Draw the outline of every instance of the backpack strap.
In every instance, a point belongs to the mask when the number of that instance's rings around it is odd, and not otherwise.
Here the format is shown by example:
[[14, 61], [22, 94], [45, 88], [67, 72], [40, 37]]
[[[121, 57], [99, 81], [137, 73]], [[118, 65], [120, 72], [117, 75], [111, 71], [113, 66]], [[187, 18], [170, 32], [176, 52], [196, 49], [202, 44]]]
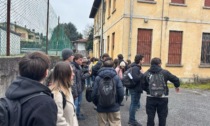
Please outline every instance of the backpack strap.
[[62, 92], [64, 91], [59, 90], [60, 94], [61, 92], [63, 104], [63, 110], [65, 108], [66, 104], [67, 100], [66, 102], [66, 97], [64, 93]]
[[35, 93], [25, 97], [21, 98], [19, 101], [21, 105], [23, 104], [29, 100], [35, 97], [39, 96], [48, 95], [43, 92], [39, 92], [41, 93]]

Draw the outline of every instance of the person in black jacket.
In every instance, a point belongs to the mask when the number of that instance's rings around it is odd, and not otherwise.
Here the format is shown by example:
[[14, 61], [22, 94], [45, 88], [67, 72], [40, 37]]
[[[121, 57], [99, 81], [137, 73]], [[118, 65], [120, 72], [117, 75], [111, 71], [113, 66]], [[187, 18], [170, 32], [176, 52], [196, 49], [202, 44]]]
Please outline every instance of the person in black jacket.
[[143, 76], [143, 75], [140, 70], [141, 70], [141, 65], [143, 61], [144, 56], [143, 56], [139, 54], [138, 53], [135, 57], [135, 62], [133, 62], [130, 66], [132, 69], [132, 74], [133, 80], [135, 84], [135, 87], [129, 89], [129, 90], [131, 97], [131, 102], [129, 112], [129, 120], [128, 124], [130, 124], [132, 126], [140, 126], [142, 125], [138, 122], [137, 121], [135, 117], [136, 112], [138, 108], [141, 95], [142, 91], [143, 92], [141, 87], [141, 83], [140, 83]]
[[57, 107], [52, 97], [52, 94], [49, 88], [43, 84], [42, 83], [48, 72], [48, 70], [50, 62], [49, 57], [45, 54], [41, 52], [34, 52], [32, 53], [27, 54], [20, 60], [19, 65], [19, 72], [20, 76], [18, 76], [16, 80], [11, 83], [5, 94], [7, 98], [14, 100], [18, 100], [22, 98], [33, 94], [42, 93], [46, 94], [47, 95], [42, 95], [32, 98], [25, 103], [21, 105], [21, 117], [20, 124], [16, 124], [22, 126], [56, 126], [57, 116]]
[[[120, 104], [123, 100], [124, 96], [123, 86], [122, 83], [115, 70], [113, 67], [114, 64], [111, 58], [107, 58], [105, 62], [104, 63], [103, 67], [98, 71], [98, 75], [95, 80], [94, 84], [94, 88], [92, 93], [92, 97], [93, 103], [97, 106], [98, 118], [98, 122], [99, 126], [103, 126], [107, 125], [112, 126], [121, 126], [120, 111]], [[115, 93], [116, 98], [115, 102], [112, 106], [108, 107], [103, 107], [103, 106], [99, 104], [99, 97], [98, 92], [99, 88], [99, 84], [102, 79], [103, 78], [107, 76], [111, 76], [109, 77], [113, 78], [115, 86], [116, 86], [116, 95]]]
[[81, 67], [83, 60], [83, 56], [80, 54], [76, 53], [74, 56], [74, 58], [72, 64], [71, 64], [75, 75], [74, 78], [72, 89], [72, 93], [74, 98], [74, 103], [76, 108], [76, 112], [78, 120], [84, 120], [85, 118], [85, 116], [84, 115], [80, 113], [80, 105], [81, 107], [82, 98], [83, 88], [85, 83], [81, 82], [84, 80], [91, 75], [90, 74], [89, 72], [85, 73], [83, 72]]
[[[146, 112], [148, 117], [147, 122], [147, 126], [153, 126], [155, 125], [154, 121], [156, 110], [158, 115], [159, 121], [159, 126], [166, 126], [166, 120], [168, 112], [168, 98], [169, 90], [167, 85], [167, 81], [169, 81], [173, 83], [175, 87], [176, 92], [179, 92], [180, 81], [179, 80], [176, 76], [172, 74], [168, 71], [161, 68], [161, 59], [159, 58], [153, 58], [151, 61], [151, 66], [149, 70], [144, 74], [144, 84], [143, 82], [142, 87], [147, 93], [146, 110]], [[155, 97], [150, 94], [149, 83], [149, 75], [152, 75], [149, 73], [161, 73], [163, 76], [165, 83], [166, 87], [165, 88], [165, 94], [161, 97]]]
[[98, 74], [99, 69], [103, 66], [103, 62], [107, 59], [105, 58], [109, 58], [109, 55], [106, 53], [105, 52], [102, 56], [101, 60], [98, 61], [97, 64], [92, 67], [92, 76], [95, 76], [95, 78]]

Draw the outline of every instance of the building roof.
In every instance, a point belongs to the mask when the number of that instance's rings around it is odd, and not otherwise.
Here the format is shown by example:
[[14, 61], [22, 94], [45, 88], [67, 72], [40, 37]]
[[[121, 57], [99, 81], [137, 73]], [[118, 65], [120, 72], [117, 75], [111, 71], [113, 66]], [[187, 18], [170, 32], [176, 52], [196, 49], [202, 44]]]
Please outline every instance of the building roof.
[[[15, 23], [10, 22], [10, 25], [15, 25], [15, 27], [23, 29], [27, 31], [28, 32], [37, 34], [36, 33], [36, 32], [25, 27], [19, 25]], [[0, 23], [0, 24], [4, 24], [7, 25], [7, 22], [4, 22]]]
[[89, 16], [89, 18], [94, 18], [96, 14], [96, 12], [97, 12], [99, 7], [101, 3], [101, 0], [94, 0], [92, 7], [91, 12]]
[[[15, 35], [20, 36], [22, 35], [18, 33], [10, 30], [10, 34], [11, 33]], [[0, 26], [0, 30], [1, 29], [7, 32], [7, 28], [3, 28], [5, 27]]]
[[88, 39], [79, 39], [75, 41], [72, 42], [75, 43], [84, 43], [88, 42]]

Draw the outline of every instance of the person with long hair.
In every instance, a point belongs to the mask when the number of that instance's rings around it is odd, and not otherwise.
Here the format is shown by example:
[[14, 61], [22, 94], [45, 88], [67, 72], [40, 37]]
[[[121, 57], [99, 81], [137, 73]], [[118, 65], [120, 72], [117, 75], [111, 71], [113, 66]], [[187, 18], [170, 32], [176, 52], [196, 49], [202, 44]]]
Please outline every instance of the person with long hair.
[[71, 88], [74, 74], [72, 69], [69, 63], [65, 62], [58, 62], [55, 66], [53, 72], [52, 79], [53, 77], [53, 83], [50, 87], [51, 90], [54, 95], [54, 99], [58, 109], [57, 120], [57, 126], [78, 126], [78, 123], [75, 111], [74, 100], [72, 95]]

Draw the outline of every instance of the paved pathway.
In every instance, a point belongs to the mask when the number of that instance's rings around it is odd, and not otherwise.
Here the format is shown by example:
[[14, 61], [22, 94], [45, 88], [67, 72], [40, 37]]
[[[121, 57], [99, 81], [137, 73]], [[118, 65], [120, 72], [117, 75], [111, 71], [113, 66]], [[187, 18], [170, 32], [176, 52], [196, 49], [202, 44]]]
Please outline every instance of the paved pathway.
[[[169, 112], [167, 120], [167, 126], [210, 126], [210, 91], [191, 90], [185, 89], [181, 89], [180, 93], [175, 93], [174, 89], [170, 89], [169, 106]], [[88, 116], [87, 120], [81, 121], [79, 122], [80, 126], [97, 126], [97, 112], [93, 109], [94, 107], [95, 106], [91, 103], [87, 103], [85, 98], [83, 99], [82, 108], [81, 112]], [[136, 116], [138, 120], [139, 121], [144, 125], [142, 126], [146, 126], [146, 122], [147, 118], [145, 110], [145, 104], [146, 96], [145, 91], [143, 95], [142, 93], [141, 102], [141, 109], [137, 112]], [[121, 107], [121, 114], [122, 126], [128, 126], [127, 121], [128, 121], [129, 113], [130, 98], [129, 97], [128, 101], [124, 101], [125, 106]], [[156, 125], [158, 124], [157, 117], [156, 119]]]

